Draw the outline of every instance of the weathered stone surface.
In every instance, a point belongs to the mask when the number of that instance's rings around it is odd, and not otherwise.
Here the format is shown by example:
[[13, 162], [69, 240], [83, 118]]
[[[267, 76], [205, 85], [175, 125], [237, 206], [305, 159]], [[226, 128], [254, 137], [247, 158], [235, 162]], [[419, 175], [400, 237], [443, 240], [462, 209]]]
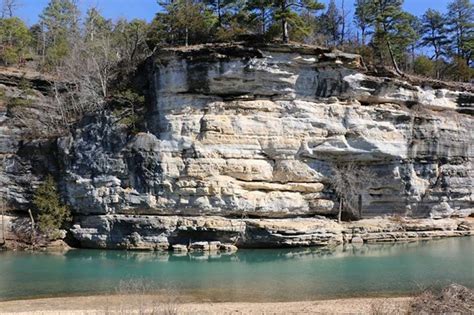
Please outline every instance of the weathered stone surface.
[[71, 134], [58, 139], [25, 141], [6, 109], [0, 121], [0, 147], [3, 164], [0, 193], [13, 208], [26, 209], [30, 206], [31, 194], [46, 173], [53, 173], [59, 179], [64, 200], [77, 216], [72, 232], [84, 247], [156, 249], [159, 244], [187, 244], [199, 241], [239, 242], [245, 246], [286, 246], [335, 245], [350, 239], [355, 232], [366, 242], [377, 232], [376, 239], [409, 238], [413, 234], [385, 235], [385, 229], [401, 228], [403, 233], [416, 233], [432, 228], [434, 224], [402, 226], [389, 220], [385, 228], [357, 226], [360, 231], [344, 233], [336, 229], [325, 229], [315, 216], [337, 217], [338, 199], [330, 183], [335, 164], [358, 163], [375, 175], [360, 191], [359, 212], [351, 217], [373, 218], [384, 214], [436, 219], [466, 217], [474, 213], [473, 122], [472, 113], [473, 87], [456, 90], [454, 85], [415, 84], [409, 80], [375, 76], [366, 71], [359, 56], [316, 47], [284, 45], [207, 45], [182, 49], [163, 49], [152, 58], [148, 72], [151, 99], [141, 131], [132, 134], [114, 115], [112, 108], [88, 116], [72, 128]]
[[[445, 219], [441, 220], [425, 219], [405, 219], [401, 222], [381, 218], [367, 219], [355, 222], [344, 222], [340, 224], [332, 220], [309, 218], [277, 219], [236, 219], [208, 216], [203, 217], [159, 216], [95, 215], [81, 218], [71, 231], [82, 247], [99, 248], [138, 249], [155, 248], [157, 243], [169, 243], [174, 251], [187, 251], [187, 246], [181, 244], [190, 244], [189, 250], [194, 252], [211, 251], [236, 251], [235, 243], [239, 247], [291, 247], [314, 246], [332, 246], [349, 243], [407, 242], [445, 237], [474, 236], [473, 219]], [[142, 242], [134, 242], [138, 237]]]
[[[378, 177], [361, 192], [361, 213], [364, 218], [385, 213], [437, 218], [455, 216], [467, 216], [472, 213], [473, 176], [472, 159], [472, 116], [458, 113], [457, 99], [469, 99], [470, 91], [459, 92], [417, 86], [395, 79], [373, 77], [364, 73], [357, 56], [336, 53], [304, 47], [282, 48], [263, 46], [257, 50], [242, 46], [232, 47], [226, 45], [182, 50], [166, 49], [157, 55], [152, 69], [154, 102], [147, 120], [149, 130], [130, 138], [112, 116], [96, 116], [88, 119], [76, 128], [71, 137], [60, 139], [59, 146], [65, 169], [66, 197], [78, 214], [103, 214], [124, 213], [239, 216], [245, 215], [273, 218], [337, 214], [337, 199], [328, 183], [334, 163], [355, 160], [369, 168]], [[410, 109], [415, 103], [420, 105], [415, 109]]]
[[220, 251], [225, 252], [232, 253], [237, 251], [238, 249], [238, 247], [234, 245], [230, 244], [220, 244], [219, 249]]

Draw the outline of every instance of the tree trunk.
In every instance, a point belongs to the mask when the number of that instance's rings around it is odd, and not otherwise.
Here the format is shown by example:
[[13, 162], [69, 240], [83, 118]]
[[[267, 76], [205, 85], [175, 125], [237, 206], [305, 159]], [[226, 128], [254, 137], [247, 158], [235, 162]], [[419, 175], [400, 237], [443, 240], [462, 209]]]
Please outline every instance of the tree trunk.
[[282, 39], [283, 43], [287, 43], [289, 42], [288, 29], [288, 24], [286, 18], [283, 18], [282, 21]]
[[289, 42], [288, 29], [288, 22], [285, 15], [286, 13], [287, 8], [286, 5], [286, 1], [282, 1], [281, 6], [282, 22], [282, 39], [283, 43], [287, 43]]
[[186, 48], [188, 46], [189, 36], [189, 31], [187, 26], [185, 29], [185, 44]]
[[341, 223], [342, 219], [342, 214], [343, 202], [343, 198], [340, 198], [339, 206], [338, 215], [338, 223]]
[[394, 68], [398, 75], [403, 76], [403, 73], [399, 68], [394, 55], [390, 42], [387, 38], [386, 40], [387, 46], [389, 51], [390, 57]]
[[358, 199], [358, 207], [359, 215], [359, 219], [362, 219], [362, 195], [359, 194]]
[[341, 9], [342, 13], [341, 34], [340, 43], [341, 47], [343, 45], [345, 40], [346, 24], [346, 17], [345, 8], [345, 4], [344, 0], [342, 0]]
[[2, 233], [2, 238], [0, 242], [0, 246], [1, 245], [5, 244], [5, 229], [4, 212], [4, 206], [2, 203], [1, 208], [1, 217]]
[[46, 35], [44, 27], [44, 23], [42, 23], [42, 53], [41, 51], [42, 56], [42, 60], [43, 66], [45, 63], [46, 45]]
[[219, 27], [222, 26], [222, 22], [221, 7], [221, 1], [219, 0], [217, 0], [217, 7], [218, 21], [218, 25]]
[[35, 239], [36, 235], [35, 230], [35, 223], [34, 218], [30, 209], [28, 209], [29, 217], [30, 215], [31, 225], [31, 238], [30, 240], [32, 245], [34, 246], [35, 244]]

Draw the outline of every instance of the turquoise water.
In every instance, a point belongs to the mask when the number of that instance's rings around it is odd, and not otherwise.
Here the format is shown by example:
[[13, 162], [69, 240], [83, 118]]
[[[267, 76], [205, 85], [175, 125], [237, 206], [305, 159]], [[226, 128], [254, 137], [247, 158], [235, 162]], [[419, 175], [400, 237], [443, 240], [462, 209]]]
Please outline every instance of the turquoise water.
[[179, 256], [146, 252], [75, 250], [63, 254], [14, 252], [0, 252], [0, 300], [37, 297], [118, 292], [118, 288], [132, 281], [147, 283], [148, 290], [164, 290], [199, 296], [201, 300], [224, 301], [290, 301], [342, 297], [405, 294], [418, 291], [420, 287], [446, 285], [452, 281], [474, 288], [474, 237], [405, 244], [385, 245], [373, 245], [358, 247], [346, 246], [332, 251], [319, 249], [279, 250], [242, 250], [235, 254], [218, 256], [198, 255]]

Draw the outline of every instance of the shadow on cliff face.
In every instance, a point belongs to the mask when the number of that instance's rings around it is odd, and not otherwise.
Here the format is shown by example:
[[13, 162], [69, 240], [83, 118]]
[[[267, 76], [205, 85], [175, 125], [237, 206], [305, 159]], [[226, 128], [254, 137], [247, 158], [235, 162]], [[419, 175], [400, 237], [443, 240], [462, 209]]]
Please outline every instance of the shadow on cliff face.
[[474, 114], [474, 107], [473, 109], [474, 101], [474, 95], [472, 94], [463, 93], [458, 95], [457, 104], [460, 107], [459, 112], [464, 114], [468, 114], [470, 115]]

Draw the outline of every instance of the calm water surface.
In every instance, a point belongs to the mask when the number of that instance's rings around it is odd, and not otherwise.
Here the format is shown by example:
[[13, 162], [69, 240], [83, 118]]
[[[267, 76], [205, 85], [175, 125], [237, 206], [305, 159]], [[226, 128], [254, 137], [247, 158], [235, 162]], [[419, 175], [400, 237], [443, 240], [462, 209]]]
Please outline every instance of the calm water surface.
[[445, 285], [453, 281], [474, 288], [474, 238], [470, 237], [408, 244], [351, 246], [341, 247], [333, 251], [317, 249], [281, 250], [243, 250], [231, 255], [188, 255], [182, 256], [144, 252], [76, 250], [61, 254], [13, 252], [0, 252], [0, 300], [37, 297], [105, 293], [114, 292], [125, 283], [136, 282], [147, 283], [146, 287], [155, 290], [163, 290], [195, 295], [202, 299], [216, 301], [284, 301], [343, 297], [406, 294], [417, 291], [420, 287]]

